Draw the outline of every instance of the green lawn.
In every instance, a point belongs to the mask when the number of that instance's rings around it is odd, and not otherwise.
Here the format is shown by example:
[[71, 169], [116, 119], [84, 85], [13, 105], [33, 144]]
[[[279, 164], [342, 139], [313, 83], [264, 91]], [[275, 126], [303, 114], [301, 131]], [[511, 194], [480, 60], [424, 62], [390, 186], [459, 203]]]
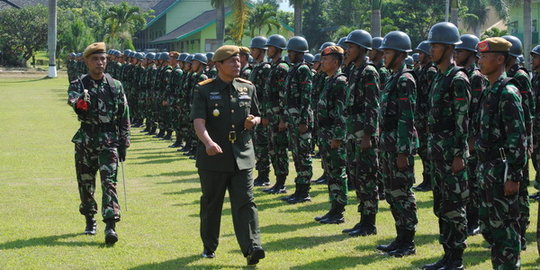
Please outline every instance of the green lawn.
[[[243, 268], [245, 264], [233, 232], [229, 203], [224, 206], [220, 248], [216, 251], [217, 257], [212, 260], [201, 258], [202, 246], [199, 236], [198, 204], [200, 195], [198, 179], [194, 162], [167, 147], [170, 143], [144, 136], [136, 129], [132, 131], [132, 143], [125, 166], [130, 211], [124, 211], [122, 221], [118, 225], [119, 241], [112, 249], [103, 245], [103, 223], [98, 223], [98, 234], [94, 236], [79, 235], [84, 227], [84, 218], [78, 212], [78, 197], [71, 139], [78, 126], [75, 114], [66, 104], [67, 78], [61, 77], [56, 79], [0, 79], [0, 269], [186, 269]], [[299, 205], [286, 205], [275, 197], [256, 190], [256, 200], [259, 210], [263, 245], [268, 256], [257, 267], [264, 269], [411, 269], [438, 259], [443, 253], [437, 241], [438, 226], [432, 210], [432, 197], [430, 193], [417, 193], [420, 220], [417, 237], [417, 255], [399, 259], [384, 256], [374, 249], [375, 245], [391, 241], [395, 235], [393, 221], [386, 202], [381, 202], [377, 222], [379, 235], [355, 239], [341, 234], [341, 230], [355, 224], [358, 218], [354, 193], [349, 193], [351, 202], [346, 211], [346, 223], [339, 225], [322, 225], [313, 221], [313, 217], [324, 213], [329, 207], [326, 186], [313, 187], [313, 202]], [[480, 235], [469, 238], [464, 260], [468, 269], [490, 269], [489, 251]], [[532, 203], [532, 219], [528, 234], [529, 244], [522, 256], [523, 269], [540, 269], [540, 261], [536, 247], [535, 233], [538, 204]], [[320, 160], [315, 160], [315, 176], [321, 175]], [[124, 208], [123, 190], [120, 182], [118, 191]], [[417, 159], [417, 173], [422, 170]], [[292, 190], [293, 181], [287, 180]]]

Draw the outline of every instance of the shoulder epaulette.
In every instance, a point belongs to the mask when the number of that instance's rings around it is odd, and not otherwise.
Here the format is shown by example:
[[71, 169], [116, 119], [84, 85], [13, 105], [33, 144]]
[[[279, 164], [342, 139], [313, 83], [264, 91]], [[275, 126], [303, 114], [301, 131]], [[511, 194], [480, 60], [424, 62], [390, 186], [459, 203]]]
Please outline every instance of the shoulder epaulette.
[[241, 82], [250, 84], [254, 84], [250, 81], [239, 77], [234, 79], [238, 81]]
[[201, 86], [205, 85], [214, 81], [216, 79], [209, 79], [202, 81], [197, 84], [200, 86]]

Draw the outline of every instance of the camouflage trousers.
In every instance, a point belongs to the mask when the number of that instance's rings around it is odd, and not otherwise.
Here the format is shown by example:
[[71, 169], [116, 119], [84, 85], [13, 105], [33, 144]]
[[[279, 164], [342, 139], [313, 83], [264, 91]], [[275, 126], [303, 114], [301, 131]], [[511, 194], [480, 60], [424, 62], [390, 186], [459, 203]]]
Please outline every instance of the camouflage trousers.
[[466, 205], [469, 194], [467, 173], [466, 169], [454, 174], [451, 169], [452, 165], [452, 160], [448, 161], [442, 160], [431, 160], [431, 169], [434, 211], [439, 220], [439, 242], [445, 247], [452, 249], [466, 249], [467, 230]]
[[415, 231], [418, 222], [416, 200], [412, 188], [414, 181], [414, 158], [411, 154], [408, 158], [409, 166], [406, 170], [399, 170], [396, 165], [397, 153], [391, 152], [381, 151], [380, 156], [382, 176], [384, 181], [386, 200], [389, 203], [391, 212], [398, 228], [411, 231]]
[[297, 184], [310, 184], [312, 176], [311, 138], [311, 131], [309, 130], [303, 134], [300, 134], [299, 130], [297, 125], [288, 125], [287, 132], [288, 133], [289, 145], [292, 155], [297, 175], [295, 182]]
[[476, 155], [471, 155], [467, 161], [467, 165], [466, 167], [468, 175], [469, 198], [466, 205], [467, 218], [470, 225], [478, 225], [476, 224], [471, 224], [471, 221], [475, 221], [472, 219], [477, 219], [478, 215], [479, 208], [480, 202], [480, 188], [478, 179], [477, 175], [478, 159]]
[[526, 244], [526, 240], [525, 235], [530, 223], [530, 205], [529, 198], [528, 187], [530, 183], [529, 174], [529, 164], [528, 161], [523, 171], [523, 176], [522, 180], [520, 184], [518, 196], [519, 210], [519, 216], [518, 221], [520, 229], [520, 237], [522, 244]]
[[273, 125], [269, 128], [270, 134], [270, 139], [268, 147], [270, 157], [275, 176], [287, 176], [289, 173], [289, 162], [287, 150], [288, 146], [288, 140], [286, 131], [278, 131], [277, 125]]
[[423, 166], [423, 170], [422, 174], [424, 179], [431, 179], [429, 166], [429, 158], [427, 146], [427, 140], [428, 142], [427, 134], [424, 128], [423, 132], [419, 127], [418, 131], [419, 141], [418, 155], [420, 156]]
[[269, 128], [262, 125], [258, 125], [255, 129], [254, 135], [254, 148], [256, 160], [256, 170], [260, 172], [266, 172], [270, 171], [270, 165], [269, 142], [269, 134], [270, 136]]
[[535, 137], [535, 142], [536, 140], [537, 144], [534, 149], [531, 157], [533, 165], [533, 168], [534, 166], [536, 172], [535, 176], [534, 187], [538, 190], [540, 191], [540, 145]]
[[118, 153], [116, 148], [111, 148], [99, 147], [93, 148], [85, 146], [81, 144], [75, 144], [75, 157], [76, 173], [81, 203], [78, 211], [83, 215], [96, 215], [98, 207], [94, 197], [96, 184], [95, 183], [98, 169], [100, 173], [102, 192], [102, 216], [104, 221], [115, 220], [120, 220], [121, 213], [116, 189], [117, 179]]
[[346, 171], [346, 157], [347, 153], [343, 144], [333, 150], [330, 146], [330, 140], [319, 139], [319, 148], [322, 160], [324, 160], [323, 167], [324, 171], [326, 174], [328, 182], [328, 188], [330, 200], [332, 202], [336, 202], [343, 205], [347, 205], [347, 195], [348, 189]]
[[[356, 139], [349, 139], [346, 146], [347, 158], [347, 164], [348, 176], [352, 177], [351, 181], [355, 189], [357, 198], [359, 202], [358, 211], [363, 215], [370, 215], [378, 213], [378, 197], [377, 172], [379, 168], [378, 150], [374, 147], [363, 152], [360, 147], [360, 141]], [[376, 140], [372, 139], [372, 145], [376, 146]]]
[[480, 189], [480, 197], [481, 201], [479, 213], [482, 233], [486, 239], [491, 245], [491, 256], [492, 264], [494, 269], [518, 269], [520, 264], [520, 254], [521, 248], [519, 232], [519, 208], [518, 195], [508, 196], [504, 196], [504, 164], [498, 159], [493, 161], [479, 162], [478, 171], [478, 177]]

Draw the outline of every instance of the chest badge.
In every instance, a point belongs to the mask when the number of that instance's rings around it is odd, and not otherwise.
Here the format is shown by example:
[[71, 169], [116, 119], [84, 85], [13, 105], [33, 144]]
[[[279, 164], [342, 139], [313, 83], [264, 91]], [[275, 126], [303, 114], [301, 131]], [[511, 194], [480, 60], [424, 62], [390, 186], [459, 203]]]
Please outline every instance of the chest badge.
[[220, 111], [216, 108], [215, 108], [212, 113], [214, 117], [218, 117], [220, 115]]

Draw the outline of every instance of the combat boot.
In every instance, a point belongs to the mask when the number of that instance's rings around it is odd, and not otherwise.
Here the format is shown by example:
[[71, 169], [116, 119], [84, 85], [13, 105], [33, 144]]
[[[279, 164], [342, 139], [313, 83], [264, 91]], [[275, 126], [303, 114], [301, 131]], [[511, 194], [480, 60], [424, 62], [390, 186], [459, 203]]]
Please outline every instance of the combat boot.
[[175, 142], [171, 145], [167, 147], [171, 148], [177, 148], [182, 146], [182, 140], [180, 136], [178, 135], [177, 134]]
[[375, 235], [377, 234], [377, 230], [375, 225], [376, 215], [374, 214], [370, 214], [368, 215], [363, 215], [361, 220], [361, 224], [357, 230], [352, 230], [354, 231], [349, 232], [349, 235], [354, 237], [361, 236]]
[[415, 254], [416, 252], [415, 244], [414, 240], [415, 232], [414, 230], [403, 230], [405, 229], [401, 230], [402, 240], [398, 244], [397, 248], [392, 251], [388, 252], [388, 255], [396, 257], [403, 257], [409, 255]]
[[534, 202], [536, 201], [536, 202], [540, 201], [540, 192], [537, 192], [537, 193], [529, 195], [529, 199], [533, 200], [531, 201]]
[[263, 189], [262, 191], [267, 193], [270, 194], [280, 194], [288, 192], [286, 190], [285, 184], [286, 178], [286, 176], [284, 175], [279, 175], [281, 176], [276, 176], [276, 181], [275, 185], [267, 189]]
[[116, 221], [108, 221], [106, 222], [105, 233], [105, 243], [109, 245], [112, 245], [118, 241], [118, 236], [115, 230], [115, 227]]
[[402, 236], [403, 238], [401, 231], [397, 226], [396, 228], [397, 235], [396, 237], [391, 243], [384, 245], [379, 245], [375, 248], [377, 249], [384, 252], [389, 252], [395, 250], [398, 246], [398, 245], [402, 240]]
[[320, 221], [324, 219], [326, 219], [334, 214], [336, 206], [336, 203], [332, 202], [331, 209], [325, 214], [321, 216], [317, 216], [313, 219], [316, 221]]
[[145, 128], [146, 129], [141, 130], [141, 133], [149, 132], [151, 128], [150, 124], [148, 123], [146, 123]]
[[172, 131], [168, 130], [170, 131], [166, 131], [164, 136], [163, 136], [162, 140], [171, 140], [172, 138]]
[[359, 223], [355, 224], [352, 228], [348, 229], [346, 229], [342, 230], [342, 233], [349, 233], [353, 231], [358, 230], [362, 224], [363, 220], [363, 216], [361, 214], [361, 217]]
[[86, 220], [86, 225], [85, 229], [84, 234], [89, 235], [94, 235], [96, 234], [96, 230], [97, 224], [95, 218], [91, 215], [87, 215], [89, 216], [85, 216]]
[[436, 262], [429, 264], [423, 265], [421, 268], [421, 269], [426, 270], [437, 270], [443, 268], [449, 260], [449, 259], [451, 255], [450, 249], [447, 247], [443, 246], [444, 250], [444, 255], [441, 259]]
[[463, 254], [464, 250], [462, 249], [453, 249], [450, 256], [449, 256], [447, 261], [443, 267], [439, 268], [439, 270], [462, 270], [464, 269], [463, 260]]
[[467, 217], [468, 222], [467, 226], [467, 230], [468, 236], [472, 236], [477, 234], [480, 233], [479, 222], [478, 212], [478, 208], [474, 207], [469, 207], [472, 209], [469, 209]]
[[165, 134], [165, 130], [164, 129], [160, 129], [157, 135], [153, 136], [153, 138], [163, 138]]
[[309, 194], [310, 186], [309, 184], [296, 184], [296, 190], [294, 194], [286, 201], [290, 204], [302, 203], [303, 202], [311, 201], [311, 198]]
[[152, 126], [150, 130], [147, 134], [146, 132], [146, 135], [152, 135], [156, 134], [156, 130], [157, 128], [158, 127], [154, 126], [153, 127]]
[[269, 178], [269, 171], [267, 170], [262, 170], [264, 171], [259, 171], [257, 178], [254, 181], [254, 186], [268, 186], [270, 181]]
[[428, 191], [432, 190], [431, 185], [431, 178], [429, 174], [425, 173], [423, 173], [423, 182], [417, 186], [412, 188], [414, 189], [413, 190], [421, 192]]
[[332, 203], [332, 207], [327, 216], [319, 221], [320, 223], [325, 224], [340, 224], [345, 222], [343, 214], [344, 210], [344, 205], [336, 202]]

